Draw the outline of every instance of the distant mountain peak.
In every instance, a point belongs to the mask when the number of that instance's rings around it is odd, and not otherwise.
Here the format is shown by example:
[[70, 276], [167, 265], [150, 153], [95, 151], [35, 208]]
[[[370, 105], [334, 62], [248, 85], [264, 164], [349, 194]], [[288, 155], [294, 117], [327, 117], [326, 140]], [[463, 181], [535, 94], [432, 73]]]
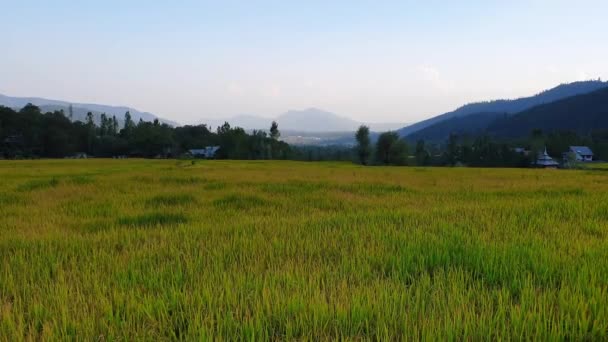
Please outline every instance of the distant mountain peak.
[[279, 125], [280, 130], [288, 131], [309, 132], [354, 132], [359, 126], [364, 124], [370, 126], [371, 131], [378, 131], [395, 130], [403, 126], [403, 123], [364, 123], [321, 109], [314, 107], [302, 109], [295, 109], [289, 110], [275, 117], [261, 117], [249, 115], [240, 115], [225, 119], [208, 119], [200, 121], [212, 127], [216, 127], [226, 121], [232, 126], [237, 126], [246, 129], [268, 129], [272, 121], [276, 121]]

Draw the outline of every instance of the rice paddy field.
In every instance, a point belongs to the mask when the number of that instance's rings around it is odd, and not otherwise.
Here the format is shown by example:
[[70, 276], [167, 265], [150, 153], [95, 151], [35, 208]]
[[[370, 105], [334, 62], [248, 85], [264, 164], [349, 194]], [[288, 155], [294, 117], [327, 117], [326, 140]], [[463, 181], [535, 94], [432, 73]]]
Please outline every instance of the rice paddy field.
[[343, 163], [132, 160], [0, 161], [0, 340], [318, 340], [337, 339], [370, 340], [538, 339], [545, 340], [608, 340], [608, 172], [599, 170], [572, 170], [364, 167]]

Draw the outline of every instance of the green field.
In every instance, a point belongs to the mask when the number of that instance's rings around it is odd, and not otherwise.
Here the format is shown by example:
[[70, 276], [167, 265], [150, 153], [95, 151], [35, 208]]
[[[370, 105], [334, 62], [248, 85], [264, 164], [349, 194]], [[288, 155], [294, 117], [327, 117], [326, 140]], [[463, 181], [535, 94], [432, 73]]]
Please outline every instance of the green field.
[[608, 172], [512, 169], [362, 167], [345, 163], [268, 162], [137, 160], [56, 160], [52, 161], [0, 161], [0, 340], [98, 340], [315, 339], [499, 339], [608, 339]]

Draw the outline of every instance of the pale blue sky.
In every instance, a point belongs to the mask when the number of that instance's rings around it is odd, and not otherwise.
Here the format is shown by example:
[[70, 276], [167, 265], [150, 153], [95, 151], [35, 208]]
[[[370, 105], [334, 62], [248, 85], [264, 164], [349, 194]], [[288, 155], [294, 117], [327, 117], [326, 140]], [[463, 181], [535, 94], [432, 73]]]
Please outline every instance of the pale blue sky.
[[364, 121], [388, 121], [411, 122], [450, 110], [466, 102], [528, 95], [564, 82], [586, 79], [608, 78], [608, 46], [606, 42], [608, 11], [608, 1], [531, 0], [527, 1], [260, 1], [132, 1], [0, 0], [0, 93], [15, 96], [36, 96], [74, 101], [133, 106], [181, 122], [195, 122], [202, 118], [220, 118], [244, 113], [271, 116], [288, 110], [316, 107]]

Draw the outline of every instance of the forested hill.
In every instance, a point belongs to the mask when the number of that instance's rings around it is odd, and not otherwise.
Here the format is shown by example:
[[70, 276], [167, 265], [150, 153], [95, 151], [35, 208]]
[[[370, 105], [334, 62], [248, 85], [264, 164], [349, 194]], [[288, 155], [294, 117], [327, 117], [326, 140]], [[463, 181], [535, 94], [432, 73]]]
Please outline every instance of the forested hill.
[[[552, 102], [568, 97], [592, 92], [608, 86], [608, 82], [597, 81], [586, 81], [563, 84], [530, 97], [521, 98], [513, 100], [500, 100], [468, 104], [450, 112], [425, 120], [399, 130], [400, 136], [407, 136], [439, 122], [449, 119], [459, 117], [464, 117], [472, 114], [487, 113], [503, 113], [514, 114], [531, 108], [535, 106]], [[419, 134], [418, 137], [427, 138]], [[497, 114], [488, 114], [492, 116]]]
[[495, 136], [508, 138], [525, 137], [534, 129], [540, 129], [544, 132], [563, 130], [573, 131], [579, 134], [587, 134], [595, 130], [608, 129], [608, 87], [588, 94], [579, 95], [556, 101], [548, 104], [540, 105], [514, 115], [496, 120], [488, 126], [487, 133]]
[[460, 117], [455, 117], [444, 120], [422, 129], [411, 134], [406, 137], [406, 140], [412, 143], [421, 140], [432, 142], [442, 142], [446, 141], [450, 134], [465, 135], [477, 135], [484, 134], [488, 126], [496, 120], [500, 118], [505, 117], [508, 113], [487, 113], [476, 113]]

